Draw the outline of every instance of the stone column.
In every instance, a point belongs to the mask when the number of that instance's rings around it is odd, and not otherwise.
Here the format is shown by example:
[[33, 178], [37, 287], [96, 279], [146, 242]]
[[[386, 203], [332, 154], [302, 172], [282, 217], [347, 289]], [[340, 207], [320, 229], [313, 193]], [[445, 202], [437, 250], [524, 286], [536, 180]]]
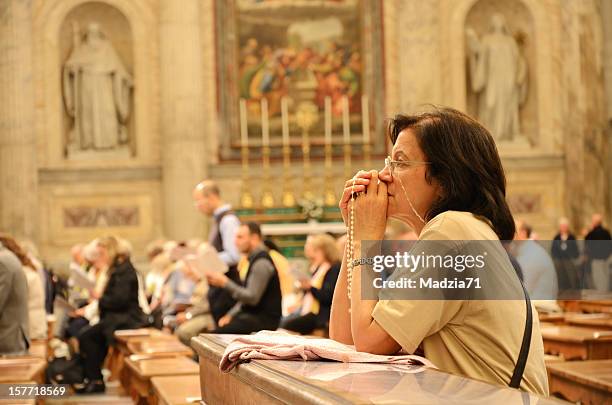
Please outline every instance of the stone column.
[[34, 111], [31, 1], [23, 0], [2, 0], [0, 4], [0, 176], [0, 231], [6, 232], [16, 237], [35, 240], [37, 227], [37, 185], [36, 146], [34, 128]]
[[164, 228], [165, 236], [176, 239], [203, 237], [204, 217], [194, 208], [191, 195], [193, 187], [206, 176], [207, 154], [205, 140], [203, 81], [201, 68], [202, 58], [200, 23], [200, 0], [160, 0], [161, 107], [162, 181]]
[[[600, 5], [603, 33], [603, 63], [604, 73], [605, 95], [607, 107], [607, 126], [606, 131], [608, 139], [608, 174], [612, 167], [612, 163], [609, 162], [612, 160], [612, 2], [605, 0], [600, 0]], [[607, 225], [612, 224], [612, 176], [608, 175], [607, 211], [608, 216]]]

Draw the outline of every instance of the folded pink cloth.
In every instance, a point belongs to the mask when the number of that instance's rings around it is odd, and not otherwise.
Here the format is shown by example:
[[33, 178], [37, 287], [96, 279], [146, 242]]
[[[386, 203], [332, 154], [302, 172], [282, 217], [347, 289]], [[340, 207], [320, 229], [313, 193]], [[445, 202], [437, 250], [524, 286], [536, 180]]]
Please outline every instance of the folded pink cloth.
[[378, 355], [356, 351], [352, 346], [346, 345], [330, 339], [314, 338], [288, 334], [284, 332], [262, 331], [255, 334], [241, 336], [231, 341], [227, 347], [221, 360], [219, 367], [222, 372], [229, 372], [238, 364], [252, 359], [265, 360], [333, 360], [348, 363], [382, 363], [414, 365], [436, 368], [430, 361], [422, 357], [414, 355]]

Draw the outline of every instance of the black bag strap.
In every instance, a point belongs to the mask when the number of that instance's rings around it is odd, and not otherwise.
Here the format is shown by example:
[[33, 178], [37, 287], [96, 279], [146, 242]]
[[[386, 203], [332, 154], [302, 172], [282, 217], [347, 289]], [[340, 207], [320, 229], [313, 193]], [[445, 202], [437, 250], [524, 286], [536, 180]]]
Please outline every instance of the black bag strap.
[[513, 388], [519, 388], [524, 372], [529, 354], [532, 332], [532, 325], [533, 317], [531, 303], [529, 295], [523, 283], [521, 282], [525, 297], [527, 317], [525, 328], [518, 359], [516, 363], [512, 377], [509, 386]]

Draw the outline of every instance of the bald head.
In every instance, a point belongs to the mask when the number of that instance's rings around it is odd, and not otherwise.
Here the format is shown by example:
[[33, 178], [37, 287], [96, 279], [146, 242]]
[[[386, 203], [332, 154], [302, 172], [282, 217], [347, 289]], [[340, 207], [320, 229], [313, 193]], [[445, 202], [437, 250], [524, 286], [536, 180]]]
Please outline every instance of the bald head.
[[197, 184], [192, 193], [195, 205], [199, 211], [206, 215], [211, 216], [213, 213], [222, 203], [220, 196], [220, 191], [218, 186], [213, 180], [205, 180]]
[[594, 228], [598, 226], [602, 225], [603, 219], [603, 218], [602, 214], [596, 213], [592, 215], [592, 218], [591, 227]]
[[532, 229], [524, 220], [516, 220], [515, 223], [516, 232], [515, 236], [515, 240], [528, 240], [531, 235]]

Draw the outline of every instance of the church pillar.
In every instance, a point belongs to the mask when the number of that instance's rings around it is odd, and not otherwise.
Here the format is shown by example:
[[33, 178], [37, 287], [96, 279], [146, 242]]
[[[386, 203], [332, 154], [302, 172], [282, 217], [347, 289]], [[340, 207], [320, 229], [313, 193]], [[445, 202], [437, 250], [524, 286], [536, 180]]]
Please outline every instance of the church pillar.
[[203, 236], [203, 216], [194, 208], [191, 195], [193, 187], [206, 176], [206, 137], [203, 119], [204, 104], [202, 71], [202, 45], [200, 31], [200, 0], [160, 0], [160, 5], [161, 105], [162, 171], [162, 186], [165, 236], [175, 239], [183, 239]]
[[[606, 113], [607, 125], [606, 131], [608, 138], [608, 174], [612, 167], [611, 161], [612, 159], [612, 2], [604, 0], [600, 0], [600, 5], [602, 21], [603, 35], [603, 61], [604, 75], [605, 95], [607, 107]], [[608, 188], [607, 201], [608, 219], [607, 224], [612, 225], [612, 176], [608, 175]]]
[[34, 106], [32, 48], [32, 26], [31, 1], [21, 0], [5, 0], [0, 2], [0, 170], [0, 232], [6, 232], [16, 237], [35, 239], [37, 227], [37, 184], [36, 143], [34, 131]]

